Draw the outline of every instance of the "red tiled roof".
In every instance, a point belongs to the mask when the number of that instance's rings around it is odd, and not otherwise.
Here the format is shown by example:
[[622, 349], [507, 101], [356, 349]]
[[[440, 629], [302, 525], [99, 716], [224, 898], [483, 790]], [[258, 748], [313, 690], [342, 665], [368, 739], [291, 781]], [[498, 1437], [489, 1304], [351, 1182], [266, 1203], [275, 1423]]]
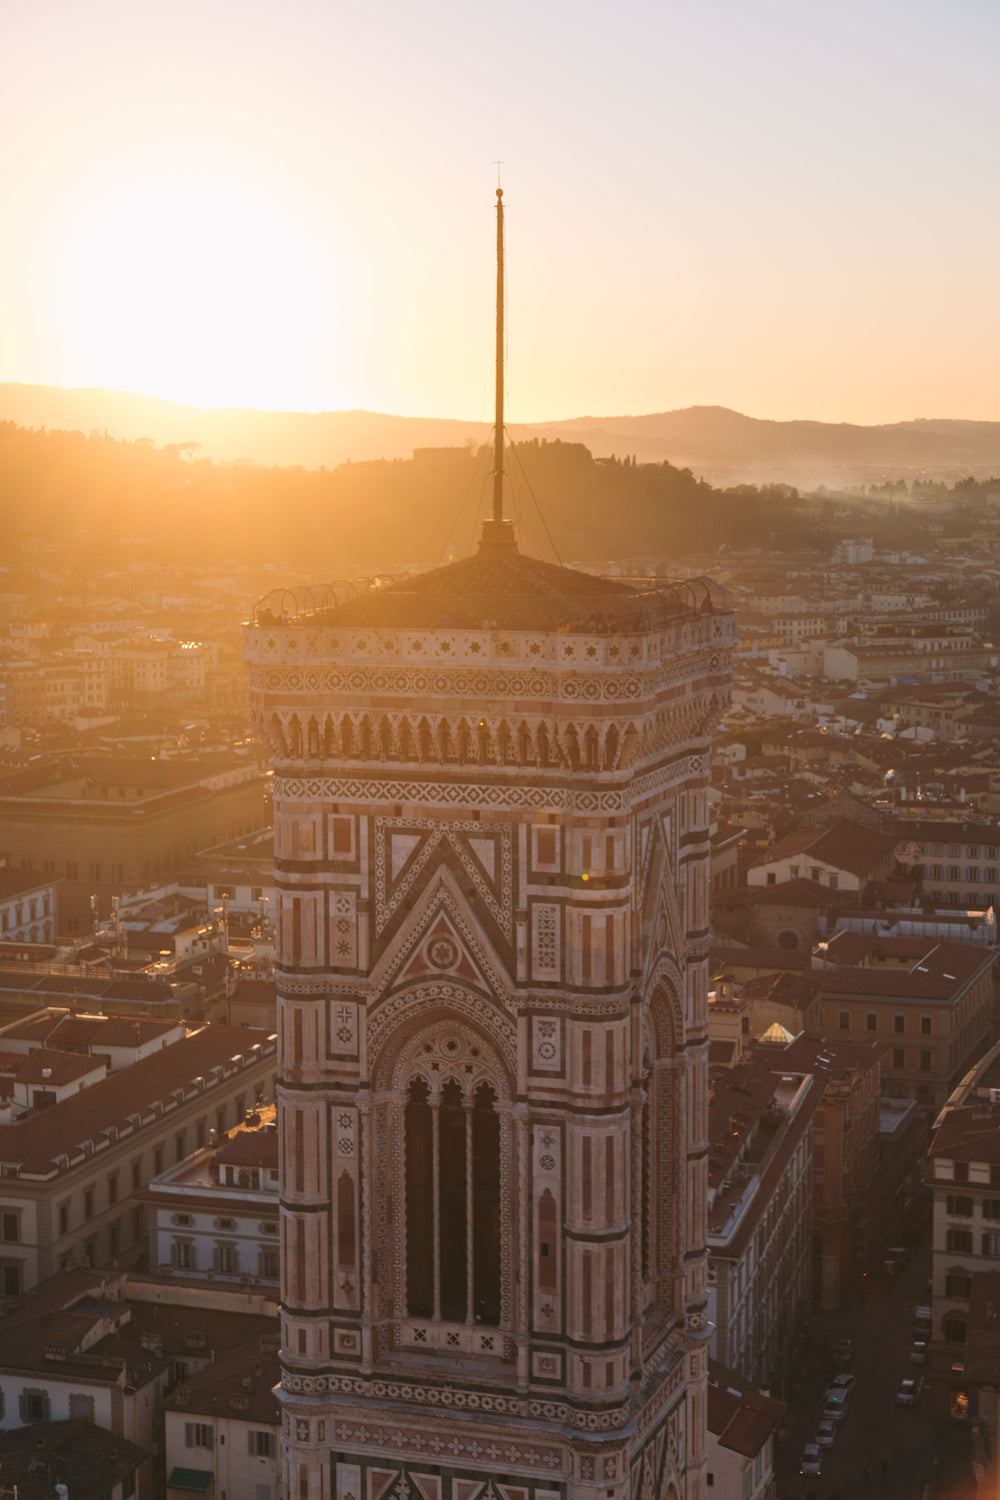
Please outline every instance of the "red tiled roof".
[[710, 1432], [717, 1437], [721, 1445], [748, 1458], [755, 1457], [775, 1428], [786, 1410], [785, 1405], [777, 1399], [764, 1395], [732, 1370], [710, 1358], [709, 1371], [707, 1424]]
[[815, 859], [862, 878], [867, 878], [891, 855], [901, 837], [884, 834], [863, 824], [846, 819], [840, 819], [824, 828], [803, 830], [790, 834], [752, 861], [750, 868], [771, 864], [794, 855], [808, 853]]
[[126, 1128], [130, 1115], [148, 1116], [155, 1101], [167, 1102], [175, 1089], [188, 1086], [197, 1076], [202, 1078], [234, 1056], [248, 1057], [254, 1043], [268, 1044], [268, 1032], [211, 1023], [198, 1031], [23, 1122], [0, 1126], [0, 1161], [19, 1164], [24, 1172], [35, 1175], [49, 1175], [59, 1155], [75, 1155], [81, 1143], [101, 1136], [109, 1127]]
[[811, 1007], [820, 996], [822, 987], [816, 974], [810, 971], [794, 972], [781, 971], [776, 973], [754, 977], [741, 982], [739, 989], [740, 998], [745, 1001], [766, 1001], [772, 1004], [783, 1005], [802, 1012]]
[[65, 1085], [104, 1066], [95, 1058], [74, 1053], [62, 1052], [46, 1047], [37, 1048], [21, 1059], [23, 1064], [18, 1073], [18, 1082], [23, 1084], [44, 1085], [54, 1088]]
[[954, 1107], [945, 1111], [935, 1132], [927, 1153], [929, 1162], [936, 1156], [967, 1162], [974, 1161], [1000, 1165], [1000, 1107], [984, 1103], [976, 1105]]
[[747, 898], [753, 905], [773, 905], [794, 908], [827, 908], [836, 898], [836, 893], [807, 877], [799, 877], [773, 886], [747, 887]]
[[820, 980], [825, 995], [869, 995], [873, 997], [949, 1001], [981, 967], [993, 963], [993, 953], [980, 949], [965, 948], [955, 944], [939, 944], [938, 949], [948, 949], [944, 954], [936, 950], [928, 954], [921, 963], [908, 969], [842, 965], [834, 969], [819, 969], [815, 971]]
[[277, 1428], [280, 1422], [280, 1408], [273, 1392], [281, 1377], [277, 1350], [261, 1351], [259, 1339], [227, 1351], [185, 1381], [182, 1394], [175, 1392], [164, 1401], [164, 1409], [189, 1411], [201, 1415], [255, 1422]]

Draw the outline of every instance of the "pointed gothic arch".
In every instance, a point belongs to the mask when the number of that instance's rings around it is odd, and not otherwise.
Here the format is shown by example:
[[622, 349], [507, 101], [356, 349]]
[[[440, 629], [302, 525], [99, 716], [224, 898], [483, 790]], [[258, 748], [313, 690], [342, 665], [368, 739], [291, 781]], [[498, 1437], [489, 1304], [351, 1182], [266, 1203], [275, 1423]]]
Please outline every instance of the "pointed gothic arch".
[[513, 1315], [514, 1215], [511, 1202], [516, 1175], [510, 1114], [516, 1090], [505, 1049], [483, 1024], [484, 1002], [473, 996], [428, 997], [421, 1003], [411, 994], [397, 1024], [387, 1034], [372, 1067], [374, 1140], [380, 1160], [379, 1180], [389, 1185], [389, 1202], [375, 1205], [377, 1219], [372, 1235], [377, 1274], [396, 1347], [502, 1353], [508, 1348], [497, 1332], [511, 1329]]

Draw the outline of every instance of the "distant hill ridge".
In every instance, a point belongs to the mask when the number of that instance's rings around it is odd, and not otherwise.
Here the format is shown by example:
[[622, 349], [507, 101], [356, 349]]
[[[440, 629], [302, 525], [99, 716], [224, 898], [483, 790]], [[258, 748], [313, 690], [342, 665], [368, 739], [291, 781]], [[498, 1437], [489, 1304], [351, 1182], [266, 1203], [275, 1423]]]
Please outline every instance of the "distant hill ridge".
[[[783, 421], [754, 418], [717, 405], [693, 407], [649, 415], [583, 416], [562, 421], [514, 425], [516, 439], [557, 438], [584, 443], [596, 456], [634, 454], [640, 462], [670, 461], [718, 484], [783, 482], [803, 488], [869, 483], [888, 477], [985, 478], [1000, 473], [1000, 422], [925, 418], [875, 426], [805, 420]], [[409, 458], [414, 448], [476, 445], [489, 436], [490, 423], [444, 418], [406, 417], [360, 410], [309, 413], [230, 408], [204, 409], [145, 395], [111, 390], [0, 383], [0, 418], [33, 428], [102, 430], [119, 439], [151, 438], [158, 445], [191, 442], [200, 444], [200, 457], [314, 469], [381, 458]]]

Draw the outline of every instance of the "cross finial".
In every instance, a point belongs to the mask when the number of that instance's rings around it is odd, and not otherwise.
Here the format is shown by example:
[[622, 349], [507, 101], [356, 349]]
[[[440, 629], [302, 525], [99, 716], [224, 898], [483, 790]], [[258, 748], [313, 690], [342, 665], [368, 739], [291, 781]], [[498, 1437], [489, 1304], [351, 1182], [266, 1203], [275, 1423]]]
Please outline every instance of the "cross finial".
[[501, 166], [505, 163], [498, 157], [494, 163], [497, 169], [497, 185], [499, 189], [501, 185], [500, 176], [501, 178], [500, 170]]

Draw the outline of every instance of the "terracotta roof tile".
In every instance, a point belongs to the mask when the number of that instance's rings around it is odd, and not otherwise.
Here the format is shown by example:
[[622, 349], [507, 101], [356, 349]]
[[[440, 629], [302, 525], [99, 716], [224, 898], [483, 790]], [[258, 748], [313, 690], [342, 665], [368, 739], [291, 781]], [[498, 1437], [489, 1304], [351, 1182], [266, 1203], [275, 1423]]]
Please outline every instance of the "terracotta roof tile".
[[268, 1032], [214, 1024], [143, 1059], [23, 1122], [0, 1126], [0, 1161], [19, 1164], [24, 1173], [49, 1175], [58, 1156], [75, 1153], [80, 1143], [100, 1136], [110, 1126], [124, 1128], [130, 1115], [148, 1116], [154, 1101], [168, 1101], [172, 1091], [210, 1073], [212, 1068], [228, 1061], [234, 1055], [246, 1056], [254, 1043], [268, 1044]]

